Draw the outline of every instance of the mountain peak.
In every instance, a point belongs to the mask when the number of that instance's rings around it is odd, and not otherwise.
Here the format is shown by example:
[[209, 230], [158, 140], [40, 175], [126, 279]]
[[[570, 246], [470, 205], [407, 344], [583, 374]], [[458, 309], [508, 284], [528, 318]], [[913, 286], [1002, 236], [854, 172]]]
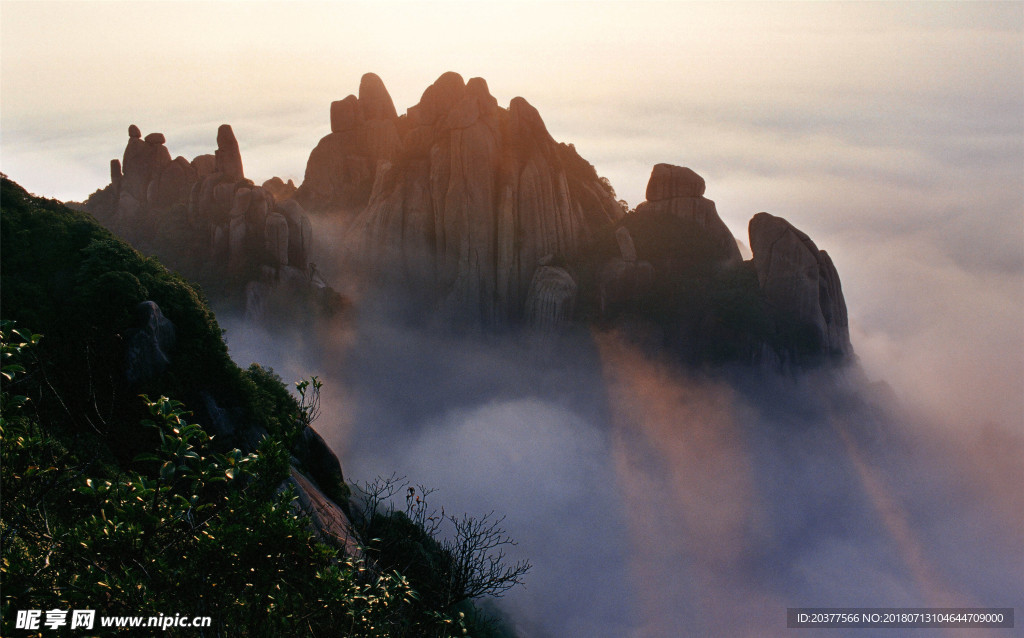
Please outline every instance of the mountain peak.
[[693, 362], [718, 358], [768, 361], [772, 356], [783, 365], [851, 354], [845, 306], [837, 274], [831, 260], [806, 235], [782, 219], [761, 212], [750, 223], [751, 261], [744, 262], [736, 241], [706, 194], [705, 179], [691, 168], [662, 162], [653, 166], [643, 202], [627, 216], [609, 183], [570, 145], [553, 140], [538, 110], [521, 96], [501, 109], [484, 79], [446, 71], [423, 92], [420, 101], [400, 117], [380, 76], [363, 74], [357, 93], [330, 104], [330, 130], [310, 153], [303, 182], [297, 190], [270, 180], [262, 188], [245, 179], [237, 141], [229, 124], [218, 129], [216, 155], [172, 160], [160, 133], [145, 137], [132, 125], [123, 163], [111, 162], [111, 186], [90, 200], [90, 208], [105, 211], [119, 229], [165, 214], [178, 215], [198, 230], [212, 259], [236, 274], [256, 269], [316, 286], [318, 275], [310, 263], [312, 226], [304, 211], [330, 216], [345, 234], [343, 264], [364, 266], [374, 281], [396, 283], [456, 324], [497, 327], [520, 323], [547, 329], [575, 320], [615, 325], [636, 320], [655, 324], [667, 347]]
[[358, 96], [359, 107], [365, 120], [392, 119], [397, 118], [397, 113], [391, 97], [380, 77], [373, 73], [367, 73], [362, 76], [359, 87]]
[[703, 197], [706, 187], [704, 179], [690, 168], [671, 165], [664, 163], [654, 165], [646, 190], [646, 199], [650, 202], [661, 201], [679, 197]]
[[221, 172], [234, 181], [244, 180], [244, 174], [239, 146], [230, 124], [223, 124], [218, 128], [217, 137], [217, 149], [215, 153], [217, 170]]
[[443, 74], [423, 92], [419, 103], [409, 109], [410, 118], [416, 123], [426, 125], [432, 125], [440, 118], [446, 116], [453, 107], [460, 102], [466, 91], [466, 85], [461, 75], [450, 71]]

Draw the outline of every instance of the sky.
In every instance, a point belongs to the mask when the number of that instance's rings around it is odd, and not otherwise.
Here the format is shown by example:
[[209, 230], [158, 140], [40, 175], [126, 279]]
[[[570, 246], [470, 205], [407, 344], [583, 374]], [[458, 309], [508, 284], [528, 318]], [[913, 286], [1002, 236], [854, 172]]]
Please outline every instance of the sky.
[[[893, 395], [913, 417], [913, 447], [933, 450], [881, 462], [891, 480], [904, 467], [959, 467], [1003, 496], [1019, 492], [1024, 410], [1024, 3], [574, 2], [0, 2], [0, 170], [36, 194], [77, 201], [109, 182], [109, 160], [122, 156], [129, 123], [165, 135], [172, 156], [213, 152], [218, 124], [232, 124], [248, 176], [259, 182], [275, 175], [300, 182], [309, 153], [329, 129], [329, 103], [356, 92], [363, 72], [378, 73], [402, 114], [442, 72], [483, 77], [501, 106], [521, 95], [538, 109], [554, 139], [574, 145], [633, 207], [642, 200], [652, 165], [662, 162], [688, 166], [707, 179], [707, 195], [736, 237], [745, 243], [747, 221], [760, 210], [785, 217], [830, 254], [842, 279], [856, 355], [871, 387]], [[542, 503], [553, 510], [535, 523], [586, 524], [604, 548], [624, 536], [665, 538], [668, 530], [685, 530], [673, 552], [691, 541], [744, 544], [762, 531], [756, 517], [796, 518], [781, 498], [762, 511], [737, 505], [774, 486], [812, 500], [823, 498], [816, 481], [825, 463], [808, 453], [792, 464], [776, 415], [749, 415], [757, 401], [736, 399], [733, 390], [691, 382], [605, 342], [576, 361], [516, 362], [518, 347], [431, 344], [428, 337], [381, 325], [364, 331], [350, 356], [351, 376], [293, 361], [297, 373], [331, 376], [324, 406], [360, 403], [325, 437], [339, 449], [379, 450], [379, 458], [344, 459], [351, 478], [389, 464], [446, 485], [465, 502], [491, 501], [515, 513]], [[908, 514], [920, 539], [907, 539], [907, 523], [885, 506], [877, 507], [897, 540], [962, 562], [961, 581], [970, 583], [970, 552], [959, 557], [951, 527], [982, 531], [981, 514], [1001, 515], [997, 505], [941, 513], [940, 495], [968, 490], [948, 475], [929, 476], [924, 468], [900, 493], [922, 509]], [[896, 601], [904, 583], [888, 580], [885, 556], [875, 532], [855, 529], [836, 546], [800, 545], [794, 568], [838, 579], [852, 570], [873, 588], [886, 582]], [[844, 462], [854, 498], [875, 499], [879, 482], [860, 461], [857, 419], [872, 420], [864, 407], [845, 414], [830, 398], [808, 413], [826, 414], [836, 438], [802, 432], [823, 450], [848, 447]], [[534, 589], [522, 595], [533, 604], [559, 587], [550, 566], [596, 574], [622, 556], [561, 551], [548, 541], [557, 530], [518, 528], [538, 567]], [[302, 345], [257, 334], [247, 346], [245, 329], [223, 320], [235, 356], [263, 354], [280, 363], [298, 357]], [[458, 458], [439, 468], [422, 463], [449, 452], [459, 440], [486, 452], [468, 472], [502, 469], [497, 479], [460, 482]], [[738, 563], [716, 571], [713, 552], [692, 565], [713, 594], [731, 590], [748, 575]], [[434, 438], [409, 438], [409, 452], [376, 444], [396, 434], [384, 425], [404, 421], [430, 424]], [[611, 476], [628, 476], [621, 511], [597, 505]], [[675, 604], [653, 591], [637, 593], [651, 623]], [[974, 591], [1018, 588], [1019, 581], [985, 568]], [[734, 505], [723, 512], [694, 501], [693, 484], [715, 484], [714, 498]], [[559, 389], [561, 365], [569, 376], [608, 386], [600, 400], [585, 387]], [[683, 414], [718, 424], [717, 429], [694, 429], [681, 440], [672, 426]], [[766, 609], [784, 606], [777, 590], [750, 586]], [[666, 477], [647, 469], [652, 448], [666, 455]], [[610, 585], [592, 592], [600, 607], [624, 594]], [[653, 550], [630, 558], [654, 569], [666, 559]], [[350, 441], [352, 423], [368, 423], [366, 442]], [[422, 381], [414, 370], [437, 368], [453, 373]], [[751, 474], [716, 482], [733, 467], [750, 467]], [[560, 465], [556, 451], [570, 447], [576, 463]], [[589, 626], [563, 626], [561, 635], [588, 635]], [[744, 447], [716, 438], [737, 428]], [[645, 398], [658, 409], [647, 416], [632, 403]], [[604, 420], [612, 429], [595, 434], [586, 424]], [[613, 621], [612, 615], [587, 618], [595, 626]], [[756, 432], [741, 429], [747, 421], [767, 425]], [[512, 426], [528, 427], [522, 438], [509, 436]], [[1001, 513], [1023, 511], [1019, 498]], [[581, 518], [557, 518], [574, 507]]]

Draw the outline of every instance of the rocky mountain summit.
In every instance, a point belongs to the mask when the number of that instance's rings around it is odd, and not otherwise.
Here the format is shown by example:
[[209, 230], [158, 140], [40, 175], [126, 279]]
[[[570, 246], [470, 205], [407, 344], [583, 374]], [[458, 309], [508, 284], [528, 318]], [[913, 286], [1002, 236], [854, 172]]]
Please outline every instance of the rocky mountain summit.
[[643, 203], [627, 215], [608, 183], [569, 145], [555, 142], [537, 111], [523, 98], [514, 98], [506, 109], [497, 104], [484, 80], [446, 72], [425, 90], [419, 102], [399, 116], [380, 77], [364, 74], [358, 92], [330, 105], [331, 131], [310, 154], [304, 181], [294, 196], [309, 210], [345, 227], [347, 257], [368, 267], [375, 280], [404, 283], [444, 317], [488, 326], [527, 325], [547, 331], [580, 320], [619, 327], [640, 323], [662, 344], [695, 361], [726, 358], [781, 363], [850, 354], [845, 308], [837, 274], [828, 257], [796, 229], [779, 230], [766, 213], [756, 216], [749, 236], [756, 258], [744, 263], [734, 238], [719, 216], [702, 177], [689, 168], [664, 164], [654, 166]]
[[766, 302], [779, 321], [805, 327], [815, 349], [846, 355], [852, 352], [849, 336], [847, 312], [838, 274], [829, 255], [814, 244], [807, 235], [795, 228], [784, 219], [762, 212], [754, 216], [749, 223], [749, 236], [760, 289]]
[[137, 126], [129, 126], [129, 139], [122, 160], [111, 160], [111, 184], [90, 196], [84, 209], [138, 248], [158, 255], [174, 267], [204, 282], [227, 283], [233, 294], [244, 295], [244, 308], [250, 319], [261, 320], [267, 316], [268, 305], [290, 307], [299, 298], [328, 313], [341, 304], [338, 296], [322, 279], [311, 262], [312, 228], [303, 207], [292, 198], [296, 187], [275, 177], [258, 186], [245, 177], [239, 145], [230, 125], [219, 126], [216, 151], [189, 160], [180, 156], [172, 160], [163, 133], [152, 133], [143, 138]]
[[481, 77], [465, 81], [457, 73], [446, 73], [423, 92], [420, 102], [399, 117], [380, 78], [369, 73], [362, 78], [358, 95], [331, 104], [331, 131], [310, 154], [304, 181], [295, 197], [311, 210], [337, 213], [348, 225], [348, 245], [380, 275], [400, 278], [419, 290], [429, 289], [446, 315], [492, 326], [522, 319], [537, 268], [576, 252], [602, 228], [624, 215], [610, 187], [571, 146], [553, 141], [536, 109], [523, 98], [514, 98], [507, 109], [499, 106]]
[[506, 329], [520, 325], [549, 332], [577, 322], [624, 330], [693, 362], [740, 361], [784, 366], [843, 359], [852, 354], [841, 284], [830, 258], [805, 235], [781, 218], [759, 212], [750, 222], [749, 239], [754, 258], [746, 262], [707, 192], [705, 180], [690, 168], [663, 163], [653, 167], [644, 202], [628, 213], [609, 183], [571, 145], [554, 141], [537, 110], [520, 96], [500, 107], [483, 79], [442, 74], [401, 116], [381, 79], [370, 72], [362, 77], [357, 93], [329, 105], [330, 132], [311, 151], [300, 187], [273, 177], [258, 187], [244, 176], [238, 144], [229, 126], [219, 128], [215, 154], [171, 160], [162, 134], [145, 136], [131, 126], [123, 163], [112, 161], [112, 184], [92, 196], [86, 206], [100, 219], [135, 241], [178, 246], [246, 284], [246, 308], [258, 317], [272, 287], [329, 291], [310, 261], [315, 241], [309, 215], [333, 226], [345, 239], [321, 256], [396, 294], [405, 295], [421, 309], [451, 325]]
[[781, 218], [760, 212], [750, 221], [749, 238], [754, 258], [743, 261], [736, 241], [718, 215], [714, 202], [704, 197], [706, 186], [703, 178], [689, 168], [660, 164], [654, 166], [647, 188], [647, 200], [604, 231], [600, 237], [570, 259], [566, 272], [579, 283], [579, 319], [627, 332], [659, 349], [667, 349], [693, 364], [721, 361], [737, 361], [785, 368], [846, 359], [851, 354], [846, 309], [839, 278], [829, 256], [800, 231]]

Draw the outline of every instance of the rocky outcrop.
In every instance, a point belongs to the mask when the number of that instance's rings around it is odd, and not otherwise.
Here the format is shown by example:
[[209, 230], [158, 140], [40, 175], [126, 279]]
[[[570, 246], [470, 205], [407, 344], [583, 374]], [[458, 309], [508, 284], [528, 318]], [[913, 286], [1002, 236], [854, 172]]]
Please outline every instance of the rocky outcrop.
[[359, 104], [362, 117], [365, 121], [384, 120], [394, 120], [398, 116], [392, 100], [381, 78], [372, 72], [362, 75], [359, 88]]
[[307, 425], [303, 429], [296, 442], [293, 451], [294, 455], [299, 459], [304, 469], [322, 486], [344, 486], [344, 479], [341, 464], [337, 457], [324, 440], [311, 426]]
[[339, 546], [348, 556], [363, 556], [363, 550], [348, 518], [340, 506], [325, 494], [321, 489], [293, 466], [289, 477], [284, 483], [293, 487], [297, 498], [292, 505], [302, 514], [307, 516], [312, 528], [323, 541]]
[[217, 149], [215, 153], [215, 170], [223, 173], [227, 181], [237, 182], [245, 179], [239, 146], [230, 125], [224, 124], [219, 127], [217, 134]]
[[86, 203], [85, 209], [106, 225], [133, 243], [144, 241], [149, 234], [144, 227], [153, 225], [152, 213], [167, 213], [173, 208], [182, 204], [198, 174], [193, 163], [180, 156], [172, 160], [170, 152], [165, 146], [166, 138], [162, 133], [150, 133], [143, 138], [137, 126], [131, 125], [129, 129], [129, 140], [121, 160], [110, 160], [110, 185], [92, 195]]
[[725, 268], [734, 267], [742, 261], [735, 240], [717, 213], [714, 202], [703, 197], [706, 187], [704, 179], [691, 169], [667, 164], [658, 164], [653, 169], [647, 188], [647, 200], [617, 224], [610, 238], [604, 240], [605, 249], [594, 266], [596, 281], [590, 295], [595, 301], [599, 315], [608, 318], [623, 312], [630, 313], [653, 294], [674, 296], [666, 287], [671, 288], [674, 283], [708, 277]]
[[323, 138], [312, 152], [307, 163], [304, 180], [295, 196], [301, 204], [315, 210], [354, 210], [366, 205], [373, 183], [378, 161], [395, 159], [401, 143], [397, 129], [398, 117], [391, 98], [379, 77], [373, 74], [365, 74], [361, 80], [358, 97], [353, 94], [330, 105], [330, 121], [331, 133]]
[[828, 257], [805, 235], [784, 220], [761, 212], [750, 223], [751, 261], [742, 261], [737, 243], [715, 210], [714, 203], [704, 197], [706, 181], [689, 168], [660, 164], [653, 169], [647, 190], [648, 200], [603, 235], [575, 265], [583, 273], [581, 299], [584, 315], [632, 334], [645, 344], [654, 338], [660, 348], [671, 350], [685, 361], [695, 363], [742, 361], [779, 369], [843, 360], [851, 354], [845, 304], [836, 270]]
[[482, 78], [466, 80], [456, 73], [446, 73], [424, 91], [419, 103], [399, 118], [379, 78], [365, 75], [358, 98], [351, 96], [332, 105], [331, 132], [312, 153], [297, 198], [312, 209], [350, 213], [349, 245], [380, 272], [428, 290], [447, 315], [494, 326], [526, 317], [525, 306], [541, 259], [570, 255], [624, 213], [610, 190], [572, 147], [554, 142], [537, 111], [523, 98], [514, 98], [507, 109], [499, 107]]
[[[554, 142], [537, 110], [520, 97], [501, 109], [483, 80], [446, 72], [424, 91], [419, 102], [400, 117], [378, 76], [364, 76], [359, 92], [331, 105], [331, 131], [310, 155], [305, 180], [294, 197], [313, 211], [329, 212], [346, 227], [348, 253], [369, 264], [377, 279], [403, 281], [435, 303], [447, 317], [490, 326], [519, 321], [546, 330], [582, 315], [612, 320], [621, 315], [649, 317], [675, 349], [696, 361], [708, 356], [756, 359], [764, 344], [771, 350], [792, 348], [800, 332], [794, 325], [810, 325], [822, 336], [810, 350], [846, 354], [850, 351], [838, 281], [824, 256], [814, 253], [816, 303], [813, 314], [781, 281], [753, 287], [747, 274], [760, 267], [760, 259], [745, 265], [737, 242], [706, 195], [706, 180], [690, 168], [668, 164], [654, 165], [644, 201], [625, 218], [610, 188], [572, 147]], [[735, 342], [736, 347], [706, 349], [702, 341]]]
[[702, 260], [723, 264], [740, 262], [741, 257], [734, 238], [718, 214], [714, 202], [704, 197], [705, 189], [705, 180], [689, 168], [658, 163], [653, 169], [646, 191], [647, 201], [639, 205], [634, 214], [641, 217], [662, 218], [674, 218], [687, 227], [687, 234], [700, 235], [706, 254], [700, 256]]
[[125, 149], [120, 167], [123, 173], [119, 176], [115, 175], [116, 167], [112, 164], [112, 184], [116, 184], [116, 196], [114, 200], [112, 215], [116, 226], [123, 228], [129, 228], [137, 222], [138, 215], [145, 210], [148, 204], [151, 182], [159, 183], [165, 168], [172, 164], [172, 158], [164, 144], [165, 140], [163, 134], [150, 134], [143, 139], [137, 127], [133, 125], [129, 128], [129, 141]]
[[760, 289], [776, 321], [791, 331], [800, 342], [793, 345], [805, 350], [835, 355], [849, 355], [851, 350], [846, 306], [837, 272], [827, 253], [818, 249], [811, 239], [784, 219], [762, 212], [754, 216], [749, 223], [749, 238]]
[[705, 180], [690, 168], [661, 163], [654, 166], [646, 191], [646, 201], [651, 202], [663, 201], [678, 198], [684, 198], [703, 197], [706, 187]]
[[543, 332], [553, 331], [569, 323], [573, 318], [577, 294], [577, 284], [569, 273], [564, 268], [543, 265], [535, 270], [526, 302], [525, 316], [528, 324]]
[[[140, 249], [159, 255], [167, 264], [195, 278], [211, 277], [242, 283], [248, 318], [263, 320], [279, 301], [287, 302], [290, 313], [301, 299], [312, 299], [323, 309], [343, 306], [310, 264], [312, 253], [312, 226], [302, 206], [293, 198], [295, 185], [275, 177], [259, 187], [244, 177], [240, 148], [230, 125], [224, 124], [217, 130], [215, 153], [198, 156], [190, 161], [181, 156], [171, 161], [164, 134], [152, 133], [143, 137], [137, 126], [131, 125], [123, 161], [111, 161], [111, 184], [89, 198], [84, 208]], [[279, 291], [282, 286], [296, 290]]]
[[128, 338], [126, 357], [125, 376], [130, 387], [160, 375], [170, 364], [169, 351], [175, 346], [176, 334], [173, 323], [165, 317], [157, 304], [152, 301], [143, 301], [136, 308], [136, 325]]

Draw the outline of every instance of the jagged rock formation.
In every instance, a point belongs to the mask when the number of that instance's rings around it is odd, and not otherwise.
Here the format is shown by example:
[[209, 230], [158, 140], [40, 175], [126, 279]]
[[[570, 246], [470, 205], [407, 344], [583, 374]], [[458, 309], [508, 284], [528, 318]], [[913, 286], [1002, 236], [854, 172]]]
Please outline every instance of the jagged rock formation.
[[380, 79], [370, 73], [362, 78], [359, 94], [331, 104], [331, 132], [310, 155], [305, 180], [295, 197], [311, 209], [341, 211], [350, 215], [349, 243], [380, 270], [432, 291], [446, 313], [491, 325], [521, 318], [540, 262], [572, 254], [604, 227], [624, 214], [610, 189], [573, 147], [553, 141], [537, 111], [523, 98], [514, 98], [507, 109], [499, 107], [482, 78], [465, 81], [457, 73], [445, 73], [423, 93], [421, 101], [399, 117]]
[[[421, 101], [399, 117], [380, 77], [364, 75], [358, 94], [331, 104], [331, 131], [308, 158], [306, 180], [294, 196], [311, 210], [328, 213], [347, 227], [348, 250], [373, 265], [376, 276], [407, 282], [451, 317], [462, 317], [488, 326], [516, 320], [546, 331], [580, 318], [615, 324], [622, 317], [643, 318], [667, 346], [693, 362], [714, 359], [809, 361], [815, 353], [844, 356], [850, 353], [844, 306], [836, 275], [826, 255], [803, 255], [814, 264], [814, 280], [787, 274], [787, 253], [766, 257], [752, 230], [753, 261], [744, 262], [737, 243], [706, 195], [705, 179], [689, 168], [660, 163], [653, 168], [644, 202], [625, 217], [610, 188], [572, 147], [554, 142], [536, 110], [520, 97], [512, 100], [507, 110], [498, 106], [483, 80], [446, 72], [422, 94]], [[770, 276], [761, 271], [765, 258], [776, 265]]]
[[716, 212], [714, 203], [704, 197], [706, 186], [703, 178], [688, 168], [661, 164], [654, 166], [647, 190], [648, 199], [610, 229], [575, 261], [574, 269], [582, 273], [582, 314], [590, 320], [641, 333], [645, 340], [656, 334], [655, 341], [693, 363], [738, 360], [778, 367], [818, 363], [825, 358], [841, 359], [851, 354], [845, 304], [836, 272], [828, 256], [785, 220], [761, 212], [749, 223], [753, 260], [742, 261], [737, 243]]
[[693, 229], [695, 234], [701, 234], [707, 245], [707, 254], [701, 257], [705, 260], [719, 264], [734, 263], [741, 260], [739, 249], [731, 233], [719, 217], [714, 202], [704, 197], [705, 189], [705, 180], [689, 168], [657, 163], [653, 169], [646, 191], [647, 200], [639, 205], [634, 214], [638, 216], [657, 217], [674, 217]]
[[157, 254], [173, 267], [203, 281], [243, 281], [246, 316], [258, 321], [266, 318], [268, 306], [285, 305], [291, 312], [293, 303], [302, 296], [312, 297], [321, 308], [336, 310], [341, 300], [324, 282], [310, 262], [312, 254], [312, 226], [303, 208], [293, 197], [296, 187], [275, 177], [259, 187], [245, 177], [239, 145], [229, 124], [218, 127], [216, 152], [187, 160], [182, 156], [172, 160], [163, 134], [153, 133], [143, 137], [137, 126], [129, 126], [129, 139], [122, 161], [111, 160], [111, 185], [91, 195], [84, 208], [140, 249]]
[[330, 119], [331, 133], [322, 139], [310, 155], [303, 182], [296, 195], [301, 203], [316, 210], [343, 208], [357, 208], [365, 205], [372, 187], [378, 161], [394, 159], [401, 144], [397, 127], [398, 116], [392, 101], [380, 78], [373, 74], [365, 74], [360, 82], [359, 97], [351, 95], [343, 100], [333, 102], [330, 107]]
[[175, 343], [176, 333], [173, 323], [164, 316], [159, 306], [154, 301], [143, 301], [136, 308], [136, 326], [128, 338], [126, 353], [125, 378], [130, 386], [134, 386], [143, 381], [156, 377], [166, 369], [170, 363], [168, 353]]
[[293, 504], [297, 511], [309, 517], [311, 527], [323, 540], [342, 547], [347, 555], [361, 557], [365, 554], [343, 509], [331, 499], [315, 484], [293, 466], [290, 470], [290, 475], [283, 486], [291, 484], [297, 497]]
[[811, 350], [837, 355], [849, 355], [853, 351], [850, 342], [846, 307], [837, 271], [827, 253], [818, 249], [811, 239], [784, 219], [762, 212], [754, 216], [749, 223], [749, 236], [760, 289], [776, 321], [805, 331], [806, 347]]
[[195, 172], [190, 163], [181, 156], [173, 160], [165, 145], [165, 136], [159, 133], [148, 134], [143, 140], [139, 128], [132, 124], [129, 128], [129, 140], [124, 152], [122, 161], [111, 160], [111, 185], [93, 197], [97, 200], [89, 211], [109, 218], [112, 225], [124, 229], [130, 228], [137, 224], [139, 215], [150, 208], [166, 208], [179, 199], [190, 181], [195, 179]]
[[837, 273], [828, 255], [784, 220], [761, 213], [750, 222], [751, 260], [744, 261], [737, 243], [707, 196], [705, 179], [691, 169], [664, 163], [654, 165], [643, 202], [627, 216], [607, 181], [569, 145], [555, 142], [536, 109], [519, 96], [502, 109], [481, 77], [467, 81], [451, 71], [440, 76], [405, 113], [400, 115], [379, 76], [364, 74], [357, 93], [329, 105], [330, 129], [310, 154], [301, 186], [275, 178], [257, 186], [245, 177], [238, 144], [229, 125], [218, 129], [216, 153], [172, 160], [161, 133], [144, 136], [132, 125], [123, 160], [111, 162], [111, 185], [90, 198], [89, 210], [129, 236], [155, 215], [162, 221], [150, 224], [150, 242], [187, 237], [188, 251], [234, 280], [243, 280], [246, 312], [258, 320], [273, 306], [289, 308], [302, 296], [279, 291], [328, 290], [310, 262], [313, 238], [307, 210], [338, 226], [345, 244], [331, 259], [367, 270], [373, 284], [401, 284], [412, 299], [427, 303], [450, 324], [497, 327], [522, 324], [548, 332], [576, 321], [636, 326], [687, 361], [768, 361], [784, 366], [852, 355], [844, 301]]

